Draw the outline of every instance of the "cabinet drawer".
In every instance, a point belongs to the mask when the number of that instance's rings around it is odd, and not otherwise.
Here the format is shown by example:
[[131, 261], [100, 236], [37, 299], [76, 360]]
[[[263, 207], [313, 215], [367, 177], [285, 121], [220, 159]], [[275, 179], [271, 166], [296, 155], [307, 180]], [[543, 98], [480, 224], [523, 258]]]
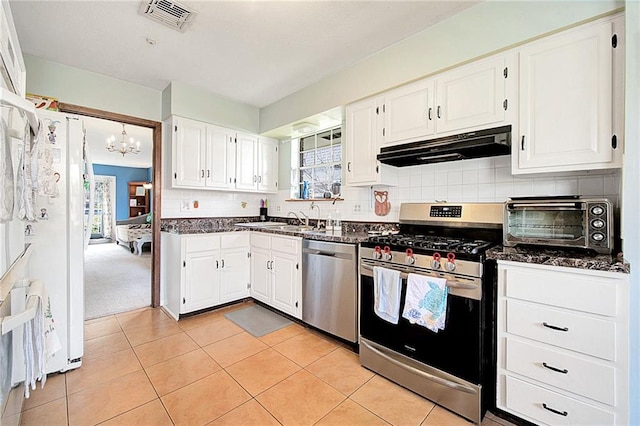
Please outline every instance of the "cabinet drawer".
[[271, 246], [272, 250], [275, 250], [291, 254], [296, 254], [301, 253], [300, 243], [300, 239], [296, 238], [272, 237]]
[[185, 237], [185, 249], [187, 253], [192, 252], [211, 250], [219, 249], [220, 240], [220, 236], [216, 235], [192, 235]]
[[511, 338], [506, 338], [507, 350], [506, 369], [568, 391], [611, 405], [615, 405], [615, 368], [580, 358], [572, 356], [531, 343], [531, 344]]
[[240, 248], [249, 246], [249, 232], [234, 232], [234, 233], [222, 235], [221, 238], [221, 249], [234, 248]]
[[515, 267], [506, 269], [506, 297], [537, 302], [550, 305], [603, 315], [616, 316], [617, 286], [615, 280], [581, 274], [576, 269], [576, 272], [551, 272], [543, 270]]
[[615, 417], [614, 413], [603, 410], [588, 404], [583, 403], [563, 395], [523, 381], [507, 376], [506, 381], [506, 405], [508, 409], [529, 417], [542, 424], [563, 425], [610, 425], [615, 424]]
[[266, 234], [252, 232], [250, 238], [250, 245], [253, 247], [258, 247], [267, 249], [271, 249], [271, 236]]
[[508, 300], [506, 304], [506, 331], [509, 333], [605, 359], [614, 361], [616, 357], [615, 343], [616, 325], [614, 321], [602, 320], [557, 309], [524, 303], [516, 300]]

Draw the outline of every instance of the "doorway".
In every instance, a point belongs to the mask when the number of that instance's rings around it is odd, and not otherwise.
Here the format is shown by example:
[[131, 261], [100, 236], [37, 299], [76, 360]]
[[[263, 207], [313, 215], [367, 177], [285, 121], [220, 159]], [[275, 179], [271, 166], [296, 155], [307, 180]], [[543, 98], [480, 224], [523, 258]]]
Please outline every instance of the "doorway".
[[161, 122], [85, 107], [71, 104], [59, 103], [59, 109], [61, 112], [113, 121], [125, 124], [149, 128], [153, 130], [152, 177], [152, 210], [154, 219], [151, 223], [152, 236], [151, 283], [151, 306], [156, 307], [160, 306], [160, 229], [161, 207], [161, 181], [162, 151], [162, 135]]

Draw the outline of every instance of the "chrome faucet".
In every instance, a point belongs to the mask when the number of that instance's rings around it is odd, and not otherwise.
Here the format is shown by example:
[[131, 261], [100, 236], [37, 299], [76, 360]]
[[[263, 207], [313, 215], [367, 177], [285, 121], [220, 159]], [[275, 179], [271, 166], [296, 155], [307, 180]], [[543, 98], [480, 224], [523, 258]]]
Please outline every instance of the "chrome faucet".
[[293, 216], [298, 220], [299, 224], [303, 225], [308, 226], [308, 216], [306, 215], [301, 211], [300, 212], [305, 219], [303, 220], [297, 213], [293, 211], [289, 211], [287, 217]]
[[310, 204], [310, 209], [312, 212], [315, 207], [317, 210], [317, 219], [315, 229], [319, 229], [320, 227], [320, 210], [319, 206], [314, 203], [316, 202], [312, 202], [311, 206]]

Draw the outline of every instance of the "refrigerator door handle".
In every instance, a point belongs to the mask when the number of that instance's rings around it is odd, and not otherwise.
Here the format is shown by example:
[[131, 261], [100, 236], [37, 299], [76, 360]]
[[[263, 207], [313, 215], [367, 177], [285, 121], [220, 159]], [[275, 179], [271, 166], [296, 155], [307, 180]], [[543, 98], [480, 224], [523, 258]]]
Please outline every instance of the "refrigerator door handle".
[[95, 179], [92, 162], [89, 153], [88, 145], [86, 137], [86, 129], [83, 124], [83, 153], [85, 165], [89, 183], [89, 200], [88, 215], [84, 238], [84, 249], [87, 250], [91, 235], [91, 228], [94, 217], [95, 188]]

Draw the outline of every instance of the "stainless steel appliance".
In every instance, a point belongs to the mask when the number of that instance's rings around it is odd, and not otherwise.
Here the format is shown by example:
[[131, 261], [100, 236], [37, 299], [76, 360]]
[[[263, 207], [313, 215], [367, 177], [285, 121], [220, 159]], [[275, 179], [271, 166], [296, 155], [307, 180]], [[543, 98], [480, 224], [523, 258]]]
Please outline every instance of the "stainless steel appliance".
[[[400, 205], [400, 233], [396, 235], [373, 237], [361, 244], [359, 261], [360, 271], [360, 361], [362, 365], [479, 424], [487, 408], [493, 406], [495, 398], [494, 286], [495, 264], [489, 265], [484, 255], [487, 249], [499, 243], [502, 233], [503, 204], [493, 203], [479, 204], [434, 204], [416, 203]], [[445, 329], [436, 333], [402, 318], [395, 324], [378, 317], [374, 310], [374, 286], [373, 269], [377, 266], [401, 271], [402, 286], [400, 312], [405, 302], [408, 273], [445, 278], [448, 289]]]
[[481, 130], [429, 140], [382, 147], [377, 159], [382, 163], [400, 167], [422, 164], [504, 155], [509, 155], [511, 151], [511, 126], [503, 126], [501, 127]]
[[302, 318], [304, 322], [345, 340], [353, 343], [357, 342], [357, 245], [303, 239], [302, 263], [303, 267], [302, 278]]
[[504, 216], [504, 231], [503, 242], [505, 246], [528, 245], [536, 245], [588, 249], [600, 253], [611, 253], [614, 245], [613, 216], [612, 204], [609, 200], [601, 198], [582, 198], [578, 196], [563, 196], [543, 198], [532, 197], [512, 198], [505, 203]]

